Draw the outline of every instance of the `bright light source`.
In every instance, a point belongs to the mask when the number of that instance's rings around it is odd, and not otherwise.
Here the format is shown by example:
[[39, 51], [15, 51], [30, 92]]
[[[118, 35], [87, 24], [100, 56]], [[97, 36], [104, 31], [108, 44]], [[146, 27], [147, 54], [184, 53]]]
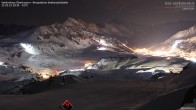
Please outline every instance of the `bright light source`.
[[154, 74], [155, 70], [156, 69], [151, 69], [147, 70], [140, 70], [135, 73], [144, 73], [149, 72], [153, 74]]
[[42, 78], [44, 79], [48, 79], [50, 76], [51, 75], [45, 74], [41, 74]]
[[108, 48], [104, 47], [100, 47], [96, 50], [110, 50]]
[[5, 62], [1, 62], [0, 60], [0, 65], [3, 65], [4, 63]]
[[48, 79], [50, 77], [55, 75], [55, 70], [48, 69], [46, 68], [47, 69], [43, 69], [39, 71], [38, 72], [39, 75], [42, 76], [43, 79]]
[[35, 49], [31, 44], [21, 43], [19, 44], [24, 48], [27, 53], [34, 55], [38, 55], [39, 54], [38, 50]]

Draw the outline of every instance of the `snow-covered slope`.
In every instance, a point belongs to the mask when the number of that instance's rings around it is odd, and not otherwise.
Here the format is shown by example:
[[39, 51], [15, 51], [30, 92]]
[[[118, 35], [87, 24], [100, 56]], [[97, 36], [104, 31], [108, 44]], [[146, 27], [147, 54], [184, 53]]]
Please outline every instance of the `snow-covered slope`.
[[185, 65], [189, 62], [182, 59], [174, 58], [169, 59], [162, 57], [164, 58], [156, 57], [143, 57], [139, 58], [133, 57], [127, 56], [129, 57], [123, 56], [120, 57], [118, 56], [115, 57], [104, 58], [99, 61], [99, 62], [92, 66], [87, 68], [88, 69], [92, 69], [104, 71], [119, 69], [127, 69], [125, 70], [134, 69], [138, 69], [137, 73], [150, 73], [154, 74], [159, 73], [169, 73], [171, 72], [176, 73], [180, 73]]
[[129, 80], [144, 79], [148, 79], [152, 78], [154, 79], [158, 79], [169, 76], [176, 75], [182, 71], [189, 61], [187, 61], [183, 59], [177, 58], [173, 58], [169, 59], [162, 57], [137, 57], [133, 55], [118, 55], [116, 56], [112, 56], [104, 58], [92, 65], [87, 67], [86, 69], [80, 70], [71, 70], [63, 71], [59, 74], [62, 75], [75, 75], [84, 78], [91, 79], [95, 79], [104, 80], [102, 79], [108, 80], [112, 79], [113, 80]]
[[[73, 18], [69, 18], [62, 24], [57, 24], [57, 23], [50, 26], [42, 26], [37, 29], [30, 37], [26, 42], [35, 42], [40, 44], [37, 46], [38, 50], [40, 50], [44, 47], [48, 47], [49, 48], [44, 48], [45, 51], [44, 52], [42, 51], [41, 53], [47, 53], [47, 51], [52, 51], [64, 49], [72, 50], [73, 49], [79, 49], [86, 48], [93, 45], [101, 47], [102, 46], [106, 48], [116, 49], [119, 51], [126, 51], [127, 48], [120, 42], [112, 36], [110, 36], [110, 33], [114, 31], [108, 31], [108, 33], [105, 32], [104, 29], [99, 28], [97, 25], [93, 24], [88, 24], [81, 20], [77, 20]], [[45, 44], [47, 41], [47, 45]]]
[[[30, 54], [51, 56], [56, 55], [58, 56], [64, 52], [64, 54], [66, 54], [71, 53], [66, 51], [77, 51], [77, 49], [83, 49], [87, 48], [91, 46], [95, 46], [98, 50], [109, 50], [125, 52], [126, 51], [130, 52], [130, 50], [122, 43], [113, 37], [108, 35], [116, 30], [112, 28], [110, 32], [109, 30], [107, 35], [105, 29], [99, 28], [97, 25], [93, 24], [88, 24], [81, 20], [77, 20], [73, 18], [68, 18], [64, 23], [60, 24], [53, 24], [49, 26], [42, 26], [35, 29], [27, 34], [23, 34], [17, 35], [12, 38], [6, 38], [1, 40], [1, 42], [5, 44], [1, 46], [1, 51], [6, 51], [5, 48], [11, 48], [6, 46], [6, 45], [10, 44], [14, 44], [13, 47], [14, 48], [16, 47], [17, 51], [20, 51], [25, 50], [20, 48], [21, 46]], [[10, 41], [13, 40], [12, 42]]]

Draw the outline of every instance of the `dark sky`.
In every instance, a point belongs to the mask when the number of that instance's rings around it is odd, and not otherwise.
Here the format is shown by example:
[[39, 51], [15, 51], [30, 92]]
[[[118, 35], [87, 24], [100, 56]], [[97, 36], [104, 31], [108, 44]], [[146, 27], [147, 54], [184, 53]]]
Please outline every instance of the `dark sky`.
[[[196, 20], [196, 10], [171, 9], [166, 8], [165, 2], [167, 1], [171, 2], [176, 0], [65, 0], [70, 3], [67, 5], [31, 5], [27, 8], [0, 8], [0, 24], [9, 24], [32, 25], [42, 25], [51, 24], [57, 22], [61, 22], [65, 21], [67, 17], [73, 17], [82, 19], [89, 22], [100, 23], [109, 22], [116, 19], [119, 19], [125, 22], [131, 22], [136, 24], [149, 25], [163, 24], [163, 23], [183, 20], [187, 21]], [[179, 0], [182, 1], [189, 1], [194, 2], [194, 0]], [[51, 1], [66, 1], [64, 0], [48, 0]], [[16, 0], [19, 1], [26, 1], [24, 0]], [[49, 1], [47, 0], [40, 0], [43, 1]], [[25, 0], [30, 1], [32, 0]], [[7, 1], [3, 0], [1, 1]], [[39, 1], [35, 0], [33, 1]]]

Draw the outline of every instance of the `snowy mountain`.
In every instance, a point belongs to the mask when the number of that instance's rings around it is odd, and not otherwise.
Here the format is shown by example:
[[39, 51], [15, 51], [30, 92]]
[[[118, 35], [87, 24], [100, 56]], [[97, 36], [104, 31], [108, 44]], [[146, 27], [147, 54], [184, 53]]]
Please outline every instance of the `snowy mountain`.
[[177, 47], [182, 50], [188, 52], [194, 52], [196, 48], [196, 26], [192, 26], [192, 27], [186, 30], [181, 31], [177, 33], [164, 42], [163, 45], [171, 45], [175, 42], [179, 42], [178, 43]]
[[[105, 26], [99, 26], [95, 24], [85, 22], [81, 20], [72, 18], [68, 18], [65, 22], [61, 23], [57, 23], [47, 26], [43, 26], [37, 27], [25, 32], [10, 36], [5, 37], [2, 34], [0, 44], [0, 60], [1, 64], [10, 66], [19, 67], [23, 66], [28, 67], [25, 71], [29, 71], [35, 74], [38, 74], [44, 77], [47, 77], [53, 74], [59, 73], [55, 71], [65, 70], [82, 69], [89, 67], [89, 69], [95, 69], [95, 68], [99, 71], [103, 70], [108, 71], [118, 69], [139, 69], [134, 73], [153, 73], [156, 71], [161, 71], [165, 73], [169, 73], [171, 69], [175, 73], [179, 73], [185, 65], [186, 65], [187, 61], [179, 59], [171, 58], [171, 61], [165, 58], [161, 59], [155, 57], [150, 58], [146, 57], [142, 58], [136, 58], [132, 59], [126, 58], [127, 54], [132, 54], [132, 49], [127, 46], [126, 43], [122, 43], [123, 39], [127, 39], [127, 34], [134, 35], [133, 31], [138, 33], [146, 33], [142, 30], [138, 32], [139, 28], [137, 25], [132, 24], [132, 31], [128, 32], [126, 25], [118, 25], [114, 23], [109, 24], [105, 24]], [[168, 46], [175, 48], [180, 48], [186, 50], [193, 51], [194, 53], [194, 48], [190, 49], [190, 44], [193, 48], [195, 44], [195, 27], [178, 33], [157, 47], [166, 48]], [[116, 59], [110, 60], [111, 56], [121, 55], [124, 56], [122, 60], [121, 57]], [[96, 64], [90, 68], [89, 65]], [[178, 41], [184, 46], [179, 45]], [[125, 38], [121, 38], [122, 35]]]
[[112, 54], [127, 53], [133, 52], [126, 45], [111, 35], [119, 32], [118, 30], [111, 26], [107, 26], [106, 28], [102, 28], [94, 24], [86, 23], [83, 21], [72, 18], [68, 18], [64, 23], [57, 23], [47, 26], [41, 26], [25, 32], [10, 36], [6, 37], [2, 37], [0, 44], [1, 45], [0, 50], [0, 62], [4, 63], [8, 65], [17, 67], [24, 66], [30, 67], [32, 69], [28, 69], [32, 72], [35, 73], [42, 71], [46, 69], [48, 73], [53, 72], [56, 70], [60, 70], [76, 68], [83, 68], [85, 64], [84, 61], [91, 59], [92, 61], [97, 60], [102, 57], [107, 56]]

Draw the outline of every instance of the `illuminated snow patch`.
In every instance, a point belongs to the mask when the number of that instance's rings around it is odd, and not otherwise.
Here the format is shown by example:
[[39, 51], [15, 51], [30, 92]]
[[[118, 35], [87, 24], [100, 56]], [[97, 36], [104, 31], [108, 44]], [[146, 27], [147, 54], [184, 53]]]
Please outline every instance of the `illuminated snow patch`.
[[102, 39], [101, 39], [97, 42], [101, 45], [106, 46], [114, 46], [110, 43], [106, 42], [106, 40]]
[[82, 69], [74, 69], [72, 70], [65, 70], [59, 73], [60, 76], [69, 75], [79, 76], [81, 73], [82, 75], [82, 72], [86, 70]]
[[20, 43], [20, 45], [24, 48], [27, 53], [34, 55], [38, 55], [40, 53], [30, 44], [24, 43]]
[[156, 69], [151, 69], [147, 70], [140, 70], [135, 73], [144, 73], [149, 72], [153, 74], [154, 74], [155, 70]]
[[68, 71], [72, 72], [81, 71], [86, 71], [83, 69], [75, 69], [71, 70]]
[[99, 43], [102, 45], [107, 46], [108, 46], [108, 45], [105, 40], [101, 39], [100, 39]]
[[7, 66], [5, 63], [5, 62], [0, 61], [0, 66], [8, 67]]

